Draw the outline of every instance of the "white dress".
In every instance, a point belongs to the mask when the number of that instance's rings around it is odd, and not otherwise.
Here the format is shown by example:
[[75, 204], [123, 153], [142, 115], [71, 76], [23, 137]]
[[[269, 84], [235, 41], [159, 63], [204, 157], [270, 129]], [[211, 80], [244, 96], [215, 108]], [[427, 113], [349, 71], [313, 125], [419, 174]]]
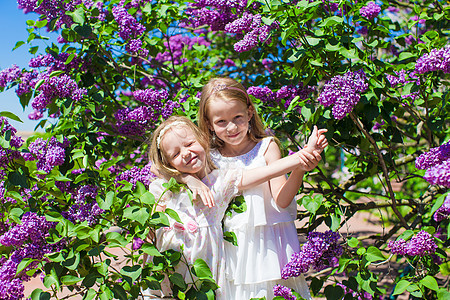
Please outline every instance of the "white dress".
[[[238, 247], [225, 241], [226, 275], [229, 287], [229, 299], [238, 300], [247, 300], [251, 298], [265, 297], [269, 299], [273, 299], [273, 288], [277, 283], [295, 289], [304, 299], [311, 299], [309, 289], [303, 275], [285, 280], [281, 278], [281, 270], [290, 259], [293, 253], [301, 251], [294, 221], [297, 213], [297, 207], [294, 200], [286, 209], [278, 207], [272, 197], [270, 190], [269, 183], [267, 182], [242, 192], [247, 208], [245, 212], [239, 213], [233, 213], [231, 217], [226, 216], [224, 220], [224, 230], [236, 233]], [[219, 169], [227, 169], [229, 164], [246, 169], [251, 169], [267, 165], [264, 155], [272, 138], [268, 137], [262, 140], [251, 150], [245, 154], [234, 157], [224, 157], [216, 150], [211, 150], [211, 156], [213, 161]]]
[[[221, 170], [214, 170], [202, 180], [211, 190], [213, 194], [215, 202], [215, 206], [211, 208], [206, 207], [202, 202], [197, 200], [191, 202], [187, 193], [183, 191], [175, 195], [169, 192], [164, 195], [161, 204], [177, 212], [182, 222], [182, 224], [169, 217], [170, 227], [164, 227], [157, 230], [156, 235], [157, 240], [156, 246], [161, 252], [170, 249], [180, 251], [183, 244], [183, 253], [186, 258], [188, 264], [193, 265], [194, 261], [199, 258], [205, 260], [209, 267], [216, 282], [220, 287], [216, 292], [216, 299], [229, 300], [233, 298], [228, 297], [225, 285], [225, 276], [224, 243], [222, 226], [221, 222], [228, 205], [230, 201], [238, 192], [237, 186], [241, 179], [242, 171], [235, 169], [225, 169]], [[149, 190], [157, 200], [165, 189], [161, 186], [166, 181], [162, 179], [157, 179], [149, 185]], [[180, 262], [176, 267], [175, 271], [182, 274], [187, 284], [193, 282], [191, 275], [185, 263]]]

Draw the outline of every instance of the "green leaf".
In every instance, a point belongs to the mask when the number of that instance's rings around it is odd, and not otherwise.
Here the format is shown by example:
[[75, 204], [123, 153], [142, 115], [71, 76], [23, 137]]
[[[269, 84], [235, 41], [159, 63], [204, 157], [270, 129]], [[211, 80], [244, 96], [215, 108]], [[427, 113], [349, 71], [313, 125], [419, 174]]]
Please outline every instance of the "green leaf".
[[358, 55], [357, 54], [355, 49], [352, 49], [348, 50], [345, 48], [341, 48], [340, 53], [342, 55], [348, 59], [359, 59]]
[[169, 275], [169, 279], [173, 284], [177, 286], [183, 290], [186, 290], [187, 286], [182, 275], [178, 273], [174, 273], [174, 274]]
[[30, 296], [31, 300], [38, 300], [42, 299], [40, 297], [43, 291], [42, 289], [38, 288], [36, 289], [34, 289]]
[[347, 243], [350, 247], [354, 248], [358, 246], [359, 244], [359, 240], [357, 238], [351, 237], [352, 238], [348, 239]]
[[67, 15], [71, 16], [74, 23], [80, 24], [84, 24], [85, 20], [85, 16], [83, 8], [79, 8], [72, 12], [68, 11], [66, 11], [66, 15]]
[[98, 196], [96, 200], [100, 208], [104, 210], [109, 210], [113, 204], [114, 202], [114, 198], [115, 194], [113, 191], [109, 191], [106, 195], [105, 199], [99, 198]]
[[128, 299], [127, 294], [123, 287], [122, 286], [117, 284], [118, 285], [114, 285], [114, 288], [113, 286], [112, 290], [114, 294], [115, 298], [122, 300], [126, 300]]
[[85, 278], [80, 278], [76, 276], [70, 275], [66, 275], [61, 277], [61, 282], [65, 285], [73, 285], [83, 280]]
[[132, 206], [127, 208], [124, 210], [123, 216], [128, 219], [139, 222], [143, 226], [149, 218], [150, 214], [149, 213], [149, 209], [145, 207], [141, 208], [136, 206]]
[[[312, 197], [308, 195], [308, 196], [303, 197], [302, 202], [303, 206], [312, 214], [315, 214], [322, 204], [323, 200], [323, 196], [319, 195], [317, 195], [314, 197]], [[318, 196], [320, 197], [315, 197]]]
[[335, 25], [336, 24], [341, 23], [345, 20], [342, 17], [334, 16], [324, 19], [319, 25], [320, 27], [331, 26]]
[[12, 48], [13, 51], [20, 47], [21, 46], [25, 44], [25, 42], [23, 41], [20, 41], [16, 42], [16, 43], [13, 49]]
[[200, 278], [212, 278], [212, 274], [209, 267], [206, 262], [202, 259], [196, 259], [194, 262], [193, 268], [194, 268], [196, 276]]
[[28, 258], [24, 258], [18, 265], [17, 267], [16, 274], [17, 275], [21, 272], [31, 263], [38, 260], [34, 259]]
[[136, 265], [132, 266], [124, 266], [120, 271], [121, 274], [125, 276], [130, 277], [132, 280], [132, 282], [136, 281], [139, 276], [141, 275], [142, 271], [142, 267], [139, 265]]
[[422, 284], [426, 287], [434, 291], [437, 291], [439, 288], [437, 282], [435, 278], [429, 275], [425, 276], [420, 282]]
[[165, 211], [165, 213], [169, 215], [169, 216], [175, 220], [180, 223], [182, 223], [182, 221], [178, 215], [177, 212], [169, 208], [166, 208]]
[[402, 294], [411, 283], [409, 281], [405, 280], [401, 280], [396, 284], [393, 295], [395, 295]]
[[155, 246], [155, 245], [147, 243], [146, 243], [142, 245], [141, 250], [145, 253], [151, 256], [163, 256]]
[[140, 201], [145, 204], [148, 205], [154, 205], [156, 201], [154, 195], [147, 191], [139, 197]]
[[380, 261], [384, 261], [386, 259], [383, 255], [379, 249], [373, 246], [370, 246], [367, 250], [366, 254], [366, 259], [370, 262]]

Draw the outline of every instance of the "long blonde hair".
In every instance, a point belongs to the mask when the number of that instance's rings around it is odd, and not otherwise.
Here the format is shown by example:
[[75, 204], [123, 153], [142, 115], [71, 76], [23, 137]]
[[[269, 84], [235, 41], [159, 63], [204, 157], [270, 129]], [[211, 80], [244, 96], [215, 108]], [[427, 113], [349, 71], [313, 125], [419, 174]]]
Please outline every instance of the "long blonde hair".
[[160, 173], [167, 178], [173, 177], [177, 179], [181, 173], [170, 165], [169, 160], [165, 153], [160, 146], [161, 141], [165, 134], [170, 130], [172, 126], [184, 126], [191, 130], [199, 144], [204, 148], [206, 156], [206, 163], [205, 167], [211, 170], [216, 168], [211, 159], [209, 153], [210, 147], [208, 137], [190, 120], [186, 117], [182, 116], [172, 116], [160, 124], [153, 133], [152, 139], [150, 147], [149, 158]]
[[208, 117], [208, 108], [212, 99], [220, 99], [225, 101], [236, 100], [241, 102], [246, 106], [248, 110], [252, 110], [253, 114], [249, 122], [250, 129], [248, 134], [250, 139], [255, 142], [259, 141], [263, 138], [267, 136], [266, 132], [264, 130], [264, 126], [259, 116], [253, 103], [249, 97], [244, 86], [235, 80], [230, 78], [223, 78], [219, 77], [210, 79], [209, 81], [202, 89], [201, 97], [199, 105], [198, 120], [200, 130], [206, 134], [211, 144], [211, 148], [222, 149], [225, 143], [217, 137], [214, 139], [212, 138], [213, 134], [209, 125], [212, 125]]

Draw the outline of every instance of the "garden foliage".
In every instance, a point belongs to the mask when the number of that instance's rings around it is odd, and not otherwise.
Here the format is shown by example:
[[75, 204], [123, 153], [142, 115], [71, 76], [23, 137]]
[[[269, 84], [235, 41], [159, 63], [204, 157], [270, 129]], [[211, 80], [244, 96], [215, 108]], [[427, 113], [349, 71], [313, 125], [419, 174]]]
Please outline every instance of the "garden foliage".
[[[1, 112], [0, 161], [0, 299], [23, 299], [23, 283], [35, 276], [41, 276], [45, 288], [33, 291], [31, 299], [58, 299], [58, 291], [65, 287], [86, 299], [136, 299], [146, 287], [158, 290], [166, 273], [179, 299], [213, 299], [216, 286], [206, 266], [200, 260], [191, 268], [197, 285], [188, 285], [179, 274], [170, 271], [183, 260], [179, 252], [159, 253], [151, 237], [156, 229], [168, 225], [168, 218], [178, 218], [175, 212], [155, 212], [156, 198], [145, 189], [152, 177], [147, 156], [147, 139], [159, 122], [173, 114], [183, 114], [195, 121], [201, 87], [213, 76], [233, 77], [245, 85], [269, 130], [279, 138], [286, 154], [304, 145], [313, 125], [328, 129], [329, 145], [318, 168], [308, 174], [299, 202], [302, 206], [297, 217], [307, 221], [300, 232], [308, 234], [324, 223], [331, 231], [310, 233], [303, 249], [288, 265], [283, 276], [296, 276], [309, 270], [308, 282], [314, 294], [323, 294], [329, 299], [370, 299], [408, 293], [416, 298], [449, 299], [448, 281], [444, 280], [450, 273], [446, 249], [450, 232], [449, 220], [450, 210], [449, 82], [450, 76], [450, 5], [444, 0], [397, 1], [315, 0], [192, 0], [188, 2], [173, 0], [18, 0], [18, 8], [29, 14], [27, 41], [19, 41], [15, 47], [27, 47], [34, 56], [24, 70], [12, 65], [0, 72], [0, 91], [14, 89], [22, 106], [35, 109], [29, 117], [46, 130], [23, 141], [8, 121], [17, 117], [9, 112]], [[346, 224], [354, 216], [367, 211], [378, 218], [382, 227], [380, 233], [364, 238], [346, 236]], [[295, 299], [296, 293], [278, 285], [274, 292], [287, 299]], [[48, 30], [59, 33], [58, 41], [51, 42], [46, 36]], [[48, 40], [45, 49], [36, 45], [38, 40]], [[124, 257], [114, 255], [114, 248], [123, 249]], [[171, 180], [168, 189], [182, 189]], [[144, 264], [144, 255], [152, 258]]]

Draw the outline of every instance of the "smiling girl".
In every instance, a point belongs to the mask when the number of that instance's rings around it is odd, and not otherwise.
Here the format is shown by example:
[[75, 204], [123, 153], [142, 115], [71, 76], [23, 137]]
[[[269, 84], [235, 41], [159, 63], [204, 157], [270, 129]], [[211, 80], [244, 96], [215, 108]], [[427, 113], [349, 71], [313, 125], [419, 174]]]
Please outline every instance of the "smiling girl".
[[179, 263], [174, 270], [183, 275], [187, 283], [193, 283], [189, 270], [188, 265], [192, 265], [196, 259], [200, 258], [206, 261], [212, 272], [213, 277], [221, 288], [216, 291], [216, 299], [235, 299], [230, 293], [224, 276], [225, 272], [225, 258], [222, 228], [221, 222], [229, 202], [240, 190], [244, 190], [260, 184], [274, 177], [279, 176], [296, 168], [307, 170], [317, 165], [320, 155], [314, 155], [303, 150], [281, 160], [276, 164], [249, 170], [236, 169], [231, 167], [216, 169], [209, 156], [209, 142], [207, 138], [189, 119], [179, 116], [172, 116], [161, 124], [155, 131], [152, 140], [150, 158], [160, 173], [167, 178], [173, 177], [177, 178], [184, 174], [189, 174], [202, 180], [210, 189], [215, 201], [215, 206], [211, 208], [207, 207], [201, 201], [195, 200], [191, 202], [187, 192], [174, 193], [166, 192], [163, 186], [165, 179], [157, 179], [150, 184], [149, 189], [156, 199], [162, 198], [158, 203], [160, 212], [169, 208], [178, 212], [181, 222], [170, 219], [170, 227], [158, 229], [156, 234], [158, 250], [163, 251], [170, 249], [181, 251], [186, 259], [185, 264]]

